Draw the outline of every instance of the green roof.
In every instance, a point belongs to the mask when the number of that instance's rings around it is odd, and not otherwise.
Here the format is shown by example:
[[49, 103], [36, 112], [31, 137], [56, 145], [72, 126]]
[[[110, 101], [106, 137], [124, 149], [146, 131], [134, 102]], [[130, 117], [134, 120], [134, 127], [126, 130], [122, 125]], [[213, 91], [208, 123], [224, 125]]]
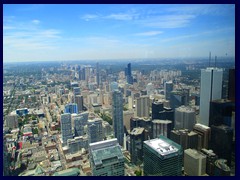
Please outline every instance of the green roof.
[[80, 170], [77, 168], [71, 168], [57, 172], [54, 173], [53, 176], [78, 176], [80, 174]]

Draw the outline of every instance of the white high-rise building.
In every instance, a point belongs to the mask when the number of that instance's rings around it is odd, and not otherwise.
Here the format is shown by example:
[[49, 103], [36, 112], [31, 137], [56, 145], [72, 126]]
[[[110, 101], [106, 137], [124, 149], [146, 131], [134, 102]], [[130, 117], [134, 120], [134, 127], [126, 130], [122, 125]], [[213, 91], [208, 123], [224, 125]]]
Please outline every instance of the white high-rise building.
[[221, 99], [222, 95], [222, 89], [223, 73], [223, 69], [209, 67], [209, 68], [201, 70], [201, 79], [200, 98], [200, 123], [204, 125], [209, 126], [209, 115], [210, 105], [210, 101], [218, 99]]

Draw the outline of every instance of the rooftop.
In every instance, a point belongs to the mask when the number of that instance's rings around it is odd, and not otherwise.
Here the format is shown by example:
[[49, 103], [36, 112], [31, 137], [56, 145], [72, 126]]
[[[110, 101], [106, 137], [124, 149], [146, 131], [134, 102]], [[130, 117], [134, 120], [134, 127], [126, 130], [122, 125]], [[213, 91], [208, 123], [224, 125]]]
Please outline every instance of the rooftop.
[[144, 144], [145, 144], [150, 147], [154, 150], [159, 154], [162, 156], [164, 156], [178, 152], [181, 147], [182, 146], [180, 146], [173, 142], [169, 139], [165, 138], [167, 137], [160, 136], [160, 138], [153, 139], [145, 141], [144, 140]]

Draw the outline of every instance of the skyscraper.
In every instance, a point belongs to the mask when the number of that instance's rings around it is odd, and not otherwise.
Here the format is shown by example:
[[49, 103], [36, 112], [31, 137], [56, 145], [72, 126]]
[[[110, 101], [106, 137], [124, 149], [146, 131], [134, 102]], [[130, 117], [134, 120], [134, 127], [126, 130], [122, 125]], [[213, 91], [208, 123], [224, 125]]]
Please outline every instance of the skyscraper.
[[77, 115], [78, 111], [78, 108], [76, 103], [68, 103], [70, 104], [66, 104], [65, 107], [65, 111], [63, 112], [72, 114], [76, 113]]
[[124, 157], [120, 147], [117, 141], [117, 139], [112, 139], [110, 140], [102, 141], [94, 143], [89, 144], [90, 154], [90, 164], [92, 171], [92, 175], [95, 176], [123, 176], [125, 175], [124, 166]]
[[72, 139], [73, 137], [72, 131], [71, 118], [71, 114], [69, 113], [64, 113], [66, 114], [62, 114], [61, 117], [61, 126], [62, 140], [64, 145], [66, 145], [68, 139]]
[[80, 115], [75, 114], [73, 115], [72, 116], [74, 123], [74, 132], [75, 136], [83, 136], [84, 134], [84, 121], [82, 116]]
[[206, 156], [203, 154], [194, 149], [186, 149], [184, 152], [184, 172], [189, 176], [200, 176], [206, 174]]
[[157, 138], [161, 135], [162, 135], [168, 138], [170, 137], [170, 133], [172, 129], [172, 121], [168, 120], [158, 120], [156, 119], [152, 121], [152, 130], [153, 138]]
[[113, 91], [112, 96], [112, 112], [113, 126], [115, 138], [117, 138], [120, 145], [123, 146], [124, 129], [123, 118], [123, 97], [120, 91]]
[[131, 64], [130, 62], [127, 66], [127, 68], [125, 70], [125, 75], [127, 79], [128, 84], [133, 84], [133, 80], [131, 68]]
[[173, 85], [172, 81], [168, 81], [170, 82], [166, 82], [164, 87], [165, 91], [165, 98], [166, 100], [170, 100], [170, 94], [173, 89]]
[[144, 175], [147, 176], [181, 176], [182, 174], [183, 151], [180, 145], [179, 145], [167, 138], [163, 136], [160, 136], [160, 138], [153, 139], [145, 141], [143, 146], [144, 158], [143, 164], [144, 166], [143, 171], [144, 169]]
[[198, 150], [201, 150], [203, 148], [208, 149], [209, 145], [209, 143], [211, 135], [211, 131], [210, 127], [209, 127], [198, 123], [194, 125], [193, 131], [198, 134]]
[[100, 81], [99, 68], [99, 63], [97, 63], [96, 66], [96, 73], [97, 87], [99, 88]]
[[88, 133], [89, 143], [93, 143], [95, 142], [102, 141], [103, 139], [103, 132], [102, 123], [102, 119], [98, 118], [96, 118], [92, 120], [88, 120]]
[[204, 125], [209, 126], [209, 122], [210, 106], [210, 101], [223, 98], [222, 97], [222, 88], [223, 74], [223, 70], [218, 68], [209, 68], [205, 69], [202, 69], [201, 72], [201, 78], [200, 97], [200, 123]]
[[163, 119], [161, 118], [159, 113], [162, 111], [163, 111], [163, 103], [162, 102], [154, 101], [152, 104], [152, 117], [153, 121], [155, 119]]
[[149, 117], [149, 105], [150, 101], [149, 96], [140, 96], [140, 97], [136, 99], [136, 107], [135, 116], [138, 117]]
[[75, 102], [77, 105], [78, 110], [77, 113], [81, 112], [82, 110], [83, 112], [83, 96], [81, 95], [76, 95], [75, 98]]
[[177, 129], [185, 129], [192, 130], [194, 125], [195, 125], [196, 121], [196, 115], [194, 109], [191, 108], [186, 106], [181, 106], [175, 109], [175, 123], [174, 128]]

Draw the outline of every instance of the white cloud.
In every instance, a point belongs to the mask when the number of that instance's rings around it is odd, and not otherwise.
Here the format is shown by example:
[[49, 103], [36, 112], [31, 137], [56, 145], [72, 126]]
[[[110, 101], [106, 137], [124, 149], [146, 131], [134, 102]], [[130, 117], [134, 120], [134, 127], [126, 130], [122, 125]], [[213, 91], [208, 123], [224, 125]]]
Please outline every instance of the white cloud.
[[40, 21], [35, 19], [36, 20], [32, 20], [32, 23], [37, 25], [40, 24]]
[[133, 20], [136, 15], [137, 14], [125, 13], [118, 13], [114, 14], [111, 14], [105, 17], [105, 18], [109, 19], [122, 20]]
[[141, 36], [153, 36], [158, 35], [164, 33], [161, 31], [146, 31], [148, 32], [137, 33], [134, 35]]
[[87, 21], [99, 18], [99, 15], [93, 14], [86, 14], [82, 16], [81, 19], [82, 19], [86, 21]]

